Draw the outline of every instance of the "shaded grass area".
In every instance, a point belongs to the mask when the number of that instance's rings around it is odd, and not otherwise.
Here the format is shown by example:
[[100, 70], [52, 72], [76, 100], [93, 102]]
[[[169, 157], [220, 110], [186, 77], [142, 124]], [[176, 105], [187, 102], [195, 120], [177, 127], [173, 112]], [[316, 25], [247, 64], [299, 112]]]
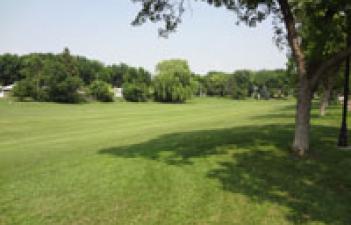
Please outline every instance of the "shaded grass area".
[[269, 125], [267, 126], [247, 126], [228, 129], [191, 132], [169, 134], [144, 143], [118, 148], [112, 148], [101, 150], [101, 154], [111, 154], [118, 157], [135, 158], [141, 157], [151, 160], [161, 161], [171, 165], [183, 166], [196, 164], [197, 158], [207, 158], [213, 155], [226, 155], [228, 159], [218, 161], [219, 167], [208, 171], [207, 176], [221, 182], [223, 190], [235, 193], [243, 194], [256, 204], [261, 204], [265, 202], [270, 202], [290, 208], [286, 218], [293, 224], [303, 224], [314, 221], [326, 224], [350, 224], [351, 220], [350, 208], [351, 192], [351, 176], [348, 172], [351, 168], [350, 153], [336, 152], [335, 147], [335, 134], [339, 131], [333, 127], [319, 126], [313, 126], [313, 147], [308, 159], [299, 160], [288, 153], [289, 145], [293, 130], [292, 126]]
[[0, 102], [0, 124], [5, 126], [0, 132], [0, 224], [167, 224], [324, 224], [351, 225], [351, 153], [338, 151], [335, 146], [339, 122], [339, 107], [331, 108], [327, 117], [319, 118], [317, 110], [313, 111], [312, 150], [309, 156], [303, 160], [296, 159], [289, 152], [293, 129], [294, 101], [235, 101], [205, 98], [197, 99], [186, 105], [165, 105], [152, 103], [136, 104], [125, 103], [70, 106], [53, 104], [15, 103]]

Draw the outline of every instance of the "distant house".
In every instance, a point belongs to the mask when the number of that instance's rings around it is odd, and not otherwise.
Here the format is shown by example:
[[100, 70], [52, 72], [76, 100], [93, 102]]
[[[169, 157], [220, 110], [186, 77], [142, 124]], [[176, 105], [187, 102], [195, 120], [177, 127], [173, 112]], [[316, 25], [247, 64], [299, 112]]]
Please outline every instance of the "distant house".
[[0, 85], [0, 98], [2, 98], [8, 95], [8, 93], [10, 93], [13, 89], [15, 85], [16, 84], [12, 84], [7, 86], [3, 86], [1, 87]]
[[[343, 105], [344, 103], [344, 96], [340, 95], [339, 97], [338, 95], [338, 100], [339, 104]], [[351, 111], [351, 96], [349, 96], [348, 104], [347, 105], [348, 111]]]
[[114, 89], [113, 87], [114, 95], [115, 97], [122, 98], [123, 96], [123, 90], [124, 89], [115, 87]]

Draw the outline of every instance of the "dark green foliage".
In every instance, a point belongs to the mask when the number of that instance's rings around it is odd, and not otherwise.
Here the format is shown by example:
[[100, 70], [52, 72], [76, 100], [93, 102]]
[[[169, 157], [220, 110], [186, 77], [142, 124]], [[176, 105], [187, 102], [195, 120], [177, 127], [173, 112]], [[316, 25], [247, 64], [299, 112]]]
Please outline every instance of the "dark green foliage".
[[280, 98], [283, 97], [287, 97], [292, 91], [294, 87], [293, 81], [289, 77], [287, 71], [281, 70], [263, 70], [256, 72], [254, 75], [254, 84], [260, 88], [261, 90], [265, 85], [265, 87], [269, 93], [270, 97]]
[[66, 103], [76, 103], [82, 100], [82, 99], [78, 91], [81, 86], [82, 83], [79, 77], [73, 76], [67, 76], [61, 80], [51, 77], [49, 84], [49, 88], [48, 91], [49, 95], [49, 99], [50, 101]]
[[81, 96], [78, 92], [83, 83], [79, 76], [79, 70], [77, 65], [77, 61], [76, 57], [70, 55], [70, 51], [66, 47], [63, 52], [57, 56], [58, 61], [51, 61], [45, 64], [43, 71], [44, 76], [47, 80], [47, 89], [49, 100], [50, 101], [66, 103], [76, 103], [82, 100]]
[[104, 69], [105, 69], [103, 64], [95, 60], [90, 60], [84, 57], [79, 56], [75, 58], [77, 59], [77, 65], [79, 72], [79, 76], [84, 82], [84, 84], [88, 85], [99, 77], [101, 79], [100, 75], [104, 73]]
[[241, 100], [246, 98], [248, 92], [246, 88], [242, 87], [237, 83], [235, 82], [232, 87], [233, 89], [231, 95], [231, 97], [234, 99]]
[[39, 54], [36, 53], [27, 55], [22, 58], [23, 64], [23, 68], [21, 71], [21, 75], [25, 78], [18, 82], [16, 86], [15, 85], [14, 95], [20, 99], [22, 99], [25, 97], [29, 97], [37, 101], [49, 101], [48, 93], [47, 91], [48, 87], [47, 82], [48, 82], [48, 78], [47, 74], [44, 74], [44, 68], [48, 66], [49, 63], [55, 60], [54, 56], [51, 54]]
[[95, 80], [97, 81], [93, 81], [89, 87], [89, 92], [96, 100], [104, 102], [111, 102], [114, 100], [113, 97], [113, 93], [109, 84], [105, 82], [100, 80]]
[[264, 94], [266, 100], [271, 97], [276, 98], [286, 97], [291, 95], [294, 86], [286, 71], [284, 70], [266, 70], [256, 71], [242, 70], [238, 70], [231, 74], [226, 73], [222, 72], [210, 72], [203, 78], [206, 91], [208, 96], [229, 96], [235, 99], [243, 99], [249, 96], [257, 98], [263, 98], [262, 94]]
[[57, 62], [53, 62], [46, 65], [43, 70], [44, 75], [46, 78], [46, 82], [47, 86], [43, 86], [42, 88], [47, 91], [49, 99], [47, 100], [57, 102], [76, 103], [80, 101], [81, 99], [78, 91], [82, 84], [81, 80], [78, 76], [74, 74], [70, 74], [69, 71], [73, 71], [72, 68], [67, 68], [64, 64]]
[[128, 83], [143, 83], [149, 85], [151, 84], [151, 74], [147, 71], [142, 68], [140, 68], [128, 67], [126, 71], [123, 75], [123, 82]]
[[244, 99], [249, 96], [249, 91], [251, 82], [250, 81], [250, 77], [251, 73], [248, 71], [238, 71], [231, 75], [228, 81], [227, 88], [227, 94], [231, 96], [234, 99]]
[[20, 57], [16, 55], [6, 54], [0, 56], [0, 85], [5, 85], [3, 86], [9, 85], [21, 79], [22, 77], [20, 71], [22, 68], [22, 62]]
[[111, 76], [110, 77], [110, 83], [114, 86], [118, 87], [122, 87], [123, 83], [123, 78], [127, 72], [128, 68], [129, 68], [128, 65], [121, 63], [123, 64], [117, 65], [113, 65], [108, 67], [108, 68], [110, 71]]
[[[14, 91], [14, 95], [21, 99], [28, 97], [38, 101], [76, 102], [81, 97], [77, 94], [79, 88], [83, 85], [88, 86], [96, 80], [103, 81], [113, 86], [122, 87], [125, 83], [127, 88], [125, 97], [131, 101], [145, 101], [149, 96], [151, 81], [151, 74], [143, 68], [135, 68], [122, 63], [117, 65], [106, 66], [98, 61], [79, 56], [72, 56], [67, 48], [60, 54], [41, 54], [35, 53], [19, 57], [14, 55], [4, 55], [0, 57], [0, 75], [8, 80], [7, 81], [1, 80], [7, 84], [13, 81], [23, 80]], [[257, 97], [262, 94], [263, 87], [264, 85], [269, 93], [269, 97], [279, 98], [288, 96], [292, 94], [294, 85], [297, 81], [292, 78], [297, 76], [292, 72], [295, 68], [293, 63], [289, 64], [288, 71], [280, 70], [265, 70], [254, 72], [255, 71], [241, 70], [233, 73], [217, 72], [210, 72], [205, 76], [191, 74], [190, 70], [186, 62], [182, 60], [168, 60], [160, 63], [157, 67], [157, 76], [153, 82], [155, 100], [162, 102], [184, 102], [193, 95], [202, 96], [206, 95], [213, 96], [229, 96], [235, 99], [242, 99], [248, 96]], [[1, 74], [17, 74], [9, 79]], [[79, 77], [82, 81], [80, 85]], [[106, 100], [111, 98], [106, 96]], [[70, 93], [63, 94], [66, 91]]]
[[32, 54], [24, 57], [24, 67], [21, 73], [25, 78], [18, 83], [15, 88], [14, 95], [21, 99], [26, 97], [30, 97], [34, 100], [39, 101], [47, 101], [71, 103], [79, 102], [81, 98], [78, 91], [82, 84], [81, 80], [78, 76], [78, 70], [76, 66], [75, 59], [70, 55], [68, 50], [65, 50], [62, 54], [58, 55], [46, 54]]
[[25, 99], [27, 97], [29, 97], [33, 95], [34, 87], [32, 81], [31, 83], [28, 79], [24, 79], [17, 82], [13, 89], [13, 95], [19, 99], [21, 101]]
[[238, 82], [234, 82], [232, 88], [233, 88], [232, 93], [232, 98], [235, 99], [244, 99], [248, 96], [248, 92], [247, 87], [242, 84], [241, 84]]
[[149, 94], [149, 87], [144, 83], [125, 83], [123, 86], [123, 96], [127, 101], [136, 102], [143, 102], [147, 101]]
[[49, 95], [48, 90], [48, 86], [46, 85], [44, 86], [42, 82], [44, 81], [42, 80], [40, 81], [36, 79], [31, 79], [27, 78], [19, 81], [16, 84], [13, 91], [13, 95], [19, 99], [19, 100], [23, 100], [28, 97], [36, 101], [51, 101]]
[[169, 60], [160, 62], [157, 66], [157, 75], [154, 80], [153, 87], [154, 85], [154, 92], [155, 100], [160, 102], [164, 102], [183, 103], [191, 97], [195, 88], [192, 79], [190, 70], [188, 65], [186, 61], [182, 60]]
[[120, 87], [125, 83], [145, 83], [146, 85], [150, 85], [151, 83], [151, 75], [149, 72], [142, 68], [137, 68], [129, 66], [123, 63], [122, 63], [118, 65], [107, 66], [104, 72], [102, 72], [102, 77], [100, 74], [99, 78], [104, 80], [107, 82], [111, 83], [113, 86]]
[[[151, 74], [143, 68], [136, 68], [123, 64], [107, 66], [100, 62], [95, 60], [91, 60], [81, 56], [72, 56], [68, 48], [65, 48], [61, 54], [48, 54], [34, 53], [26, 55], [20, 57], [15, 55], [6, 54], [0, 56], [0, 85], [7, 85], [17, 81], [17, 85], [13, 93], [19, 100], [23, 100], [28, 97], [36, 101], [48, 101], [74, 103], [82, 100], [84, 92], [79, 90], [84, 85], [90, 88], [89, 94], [100, 101], [113, 101], [113, 96], [110, 85], [121, 87], [124, 83], [128, 83], [125, 97], [132, 101], [145, 101], [149, 96], [149, 88], [151, 84]], [[128, 84], [133, 83], [133, 85]]]
[[[72, 56], [68, 48], [65, 48], [61, 54], [41, 53], [34, 53], [22, 56], [12, 55], [8, 54], [0, 55], [0, 85], [8, 85], [18, 81], [18, 85], [13, 94], [21, 100], [28, 97], [36, 101], [76, 102], [80, 100], [82, 96], [78, 94], [78, 90], [84, 85], [87, 87], [96, 80], [103, 81], [114, 86], [121, 87], [125, 83], [138, 83], [138, 88], [148, 86], [144, 91], [148, 97], [149, 87], [151, 84], [151, 74], [143, 68], [137, 68], [129, 66], [125, 64], [106, 66], [102, 63], [96, 60], [91, 60], [81, 56]], [[111, 101], [110, 93], [102, 96], [98, 95], [99, 100], [106, 101]], [[138, 99], [145, 99], [144, 96]]]

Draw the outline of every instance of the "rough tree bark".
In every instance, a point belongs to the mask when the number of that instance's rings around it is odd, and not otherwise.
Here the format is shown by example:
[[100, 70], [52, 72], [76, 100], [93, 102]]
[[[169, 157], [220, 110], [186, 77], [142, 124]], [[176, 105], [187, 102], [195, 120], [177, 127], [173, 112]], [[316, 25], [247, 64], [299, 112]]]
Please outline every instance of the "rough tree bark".
[[295, 121], [295, 134], [292, 149], [298, 156], [303, 156], [309, 147], [310, 118], [310, 113], [312, 101], [313, 92], [307, 75], [305, 57], [302, 48], [300, 44], [299, 36], [296, 29], [296, 24], [295, 19], [292, 13], [291, 9], [287, 0], [278, 0], [285, 25], [287, 31], [288, 41], [292, 51], [295, 60], [297, 64], [298, 73], [299, 79], [299, 89], [297, 103], [297, 107]]
[[293, 151], [299, 156], [303, 156], [309, 148], [310, 118], [312, 102], [313, 92], [310, 86], [310, 83], [306, 76], [300, 78], [299, 89], [297, 103], [297, 108], [295, 120], [295, 131], [293, 145]]

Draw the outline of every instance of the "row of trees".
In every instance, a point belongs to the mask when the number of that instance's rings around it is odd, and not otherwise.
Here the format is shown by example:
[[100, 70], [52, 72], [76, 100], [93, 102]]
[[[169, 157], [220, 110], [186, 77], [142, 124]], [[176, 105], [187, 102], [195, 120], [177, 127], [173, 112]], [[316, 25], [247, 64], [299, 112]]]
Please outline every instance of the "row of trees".
[[205, 94], [209, 96], [230, 96], [235, 99], [244, 99], [248, 97], [252, 97], [258, 99], [283, 98], [293, 94], [293, 88], [292, 81], [285, 70], [266, 70], [258, 71], [240, 70], [233, 73], [215, 72], [210, 72], [205, 76], [198, 76], [197, 79], [200, 84], [199, 90], [200, 94]]
[[[71, 56], [69, 49], [66, 48], [63, 53], [58, 55], [47, 53], [48, 54], [34, 53], [22, 56], [20, 56], [13, 54], [6, 54], [0, 55], [0, 85], [8, 85], [24, 78], [29, 75], [32, 76], [40, 70], [46, 63], [50, 63], [50, 61], [61, 61], [60, 56], [65, 55], [66, 59], [70, 61], [71, 67], [74, 67], [74, 71], [68, 71], [71, 72], [75, 72], [85, 85], [89, 85], [97, 79], [102, 80], [114, 86], [121, 87], [126, 82], [134, 82], [134, 81], [150, 83], [151, 79], [151, 76], [149, 72], [142, 68], [135, 68], [122, 63], [118, 65], [110, 65], [106, 66], [102, 63], [96, 60], [87, 59], [86, 57], [78, 56]], [[35, 69], [32, 65], [34, 60], [40, 64]], [[28, 68], [31, 69], [32, 74], [28, 74]], [[26, 73], [22, 70], [27, 70]]]
[[21, 100], [28, 98], [38, 101], [47, 101], [75, 103], [85, 100], [87, 96], [100, 101], [113, 101], [113, 96], [112, 87], [121, 87], [123, 90], [123, 96], [128, 101], [140, 102], [153, 98], [157, 101], [164, 102], [184, 102], [191, 97], [196, 89], [196, 83], [192, 77], [188, 63], [184, 60], [170, 60], [159, 63], [156, 68], [157, 72], [153, 82], [149, 72], [142, 68], [131, 67], [125, 64], [106, 66], [98, 61], [88, 59], [84, 57], [71, 55], [67, 48], [60, 54], [41, 54], [37, 53], [21, 56], [6, 54], [0, 56], [0, 85], [7, 85], [16, 83], [13, 94]]
[[0, 56], [0, 85], [8, 85], [17, 82], [13, 94], [20, 99], [24, 99], [29, 97], [37, 101], [49, 101], [75, 103], [83, 100], [89, 96], [101, 101], [113, 101], [112, 86], [120, 87], [131, 84], [140, 83], [147, 85], [151, 85], [151, 74], [143, 68], [139, 68], [131, 67], [125, 64], [106, 66], [98, 61], [88, 59], [84, 57], [71, 55], [67, 48], [60, 54], [43, 54], [35, 53], [21, 56], [6, 54]]
[[83, 100], [88, 96], [101, 101], [114, 101], [112, 87], [122, 87], [124, 96], [127, 101], [141, 102], [152, 98], [160, 102], [184, 102], [193, 95], [222, 96], [227, 96], [236, 99], [243, 99], [249, 97], [268, 99], [274, 97], [287, 97], [292, 91], [290, 81], [285, 70], [265, 70], [256, 72], [247, 70], [237, 71], [233, 73], [211, 72], [205, 75], [192, 74], [187, 61], [178, 59], [163, 61], [156, 66], [156, 73], [153, 81], [150, 73], [142, 68], [131, 67], [125, 64], [106, 66], [98, 61], [88, 59], [84, 57], [71, 55], [69, 50], [65, 49], [61, 54], [41, 54], [37, 53], [21, 56], [6, 54], [0, 56], [0, 81], [2, 85], [8, 85], [17, 82], [13, 94], [22, 100], [29, 97], [37, 101], [49, 101], [75, 103]]

